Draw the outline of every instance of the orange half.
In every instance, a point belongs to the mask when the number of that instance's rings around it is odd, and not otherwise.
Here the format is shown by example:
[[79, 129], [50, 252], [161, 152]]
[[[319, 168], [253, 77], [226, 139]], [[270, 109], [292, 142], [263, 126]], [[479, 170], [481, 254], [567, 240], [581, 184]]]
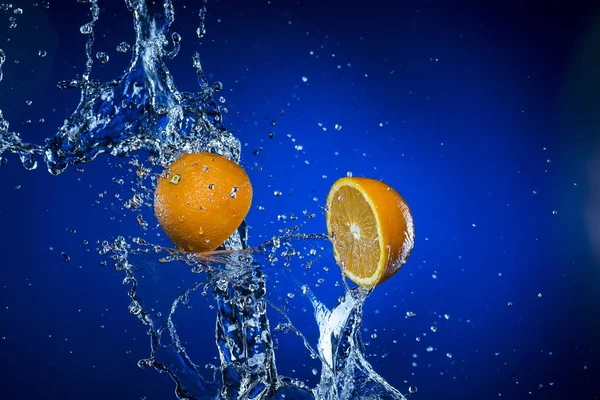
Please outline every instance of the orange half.
[[335, 260], [349, 279], [360, 286], [371, 287], [379, 284], [393, 276], [406, 262], [414, 245], [414, 230], [412, 214], [406, 202], [397, 191], [383, 182], [369, 178], [345, 177], [336, 181], [331, 188], [327, 200], [327, 211], [326, 216], [328, 233], [333, 245]]

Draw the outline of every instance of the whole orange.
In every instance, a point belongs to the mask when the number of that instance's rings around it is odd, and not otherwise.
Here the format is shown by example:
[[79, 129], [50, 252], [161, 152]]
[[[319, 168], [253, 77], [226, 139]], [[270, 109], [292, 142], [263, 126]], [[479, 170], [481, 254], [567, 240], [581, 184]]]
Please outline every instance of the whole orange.
[[203, 152], [183, 155], [167, 168], [158, 180], [154, 201], [154, 210], [159, 223], [167, 235], [178, 248], [185, 251], [202, 252], [214, 250], [233, 234], [243, 221], [250, 209], [253, 193], [251, 183], [244, 169], [234, 162], [220, 155]]

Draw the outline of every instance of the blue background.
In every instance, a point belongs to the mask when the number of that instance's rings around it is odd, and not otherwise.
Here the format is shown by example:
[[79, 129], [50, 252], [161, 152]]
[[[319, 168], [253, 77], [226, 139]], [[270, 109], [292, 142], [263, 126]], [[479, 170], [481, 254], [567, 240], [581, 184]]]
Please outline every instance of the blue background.
[[[414, 251], [406, 266], [367, 300], [363, 322], [368, 360], [388, 382], [406, 394], [409, 384], [419, 387], [418, 399], [517, 399], [600, 398], [600, 188], [600, 9], [589, 2], [573, 1], [560, 5], [519, 2], [373, 1], [356, 4], [338, 1], [259, 1], [209, 1], [206, 38], [199, 40], [194, 32], [198, 25], [197, 2], [175, 2], [176, 20], [172, 30], [183, 36], [181, 54], [168, 64], [180, 91], [198, 91], [190, 56], [198, 50], [209, 80], [224, 83], [224, 122], [243, 143], [242, 163], [252, 179], [255, 195], [248, 221], [252, 246], [303, 220], [303, 210], [318, 214], [301, 231], [325, 232], [323, 204], [331, 183], [348, 173], [385, 180], [403, 195], [413, 210], [417, 237]], [[168, 376], [139, 369], [135, 363], [149, 354], [149, 341], [143, 326], [126, 310], [129, 302], [121, 273], [100, 265], [97, 240], [145, 234], [152, 243], [168, 244], [146, 210], [152, 230], [142, 231], [133, 212], [123, 210], [115, 194], [126, 198], [128, 187], [112, 184], [113, 178], [127, 178], [127, 160], [105, 156], [53, 178], [41, 167], [32, 172], [24, 170], [15, 156], [8, 156], [10, 162], [0, 168], [0, 361], [0, 397], [63, 399], [173, 399], [173, 385]], [[0, 109], [25, 141], [39, 143], [52, 135], [77, 105], [79, 92], [57, 90], [56, 81], [70, 79], [85, 71], [84, 36], [77, 30], [90, 18], [83, 3], [55, 1], [47, 9], [24, 2], [15, 30], [8, 30], [10, 13], [0, 12], [0, 46], [7, 56], [0, 85]], [[111, 58], [105, 66], [95, 62], [92, 77], [104, 81], [118, 77], [128, 64], [129, 57], [113, 50], [120, 41], [134, 42], [131, 18], [123, 3], [103, 1], [94, 51], [107, 51]], [[214, 311], [206, 309], [184, 328], [190, 334], [213, 329]], [[292, 345], [279, 354], [280, 372], [310, 380], [310, 370], [287, 371], [295, 352]], [[407, 310], [418, 315], [407, 320]]]

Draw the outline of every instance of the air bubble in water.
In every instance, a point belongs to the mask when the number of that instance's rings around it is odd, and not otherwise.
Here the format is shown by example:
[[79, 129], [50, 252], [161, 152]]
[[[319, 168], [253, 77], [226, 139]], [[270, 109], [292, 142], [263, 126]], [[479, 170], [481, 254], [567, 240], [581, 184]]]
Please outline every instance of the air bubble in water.
[[409, 394], [413, 394], [417, 393], [418, 390], [416, 386], [411, 386], [408, 388]]
[[107, 53], [100, 51], [96, 53], [96, 57], [99, 62], [103, 64], [108, 62], [109, 61], [109, 57]]
[[23, 10], [21, 8], [18, 8], [14, 9], [14, 14], [18, 15], [22, 15], [23, 14]]
[[416, 313], [415, 313], [411, 311], [408, 311], [407, 310], [406, 315], [408, 318], [412, 318], [416, 317]]
[[282, 194], [282, 192], [280, 191], [276, 191], [278, 190], [274, 191], [274, 196], [281, 196]]
[[557, 215], [558, 213], [558, 211], [557, 210], [553, 210], [552, 213], [553, 215]]
[[307, 82], [308, 80], [309, 79], [305, 76], [303, 76], [302, 79], [303, 82]]
[[338, 124], [335, 124], [334, 128], [339, 131], [342, 129], [342, 126]]
[[446, 356], [451, 359], [453, 357], [452, 353], [448, 352], [447, 354], [446, 352]]
[[38, 55], [41, 57], [45, 57], [47, 54], [48, 53], [44, 50], [39, 50]]

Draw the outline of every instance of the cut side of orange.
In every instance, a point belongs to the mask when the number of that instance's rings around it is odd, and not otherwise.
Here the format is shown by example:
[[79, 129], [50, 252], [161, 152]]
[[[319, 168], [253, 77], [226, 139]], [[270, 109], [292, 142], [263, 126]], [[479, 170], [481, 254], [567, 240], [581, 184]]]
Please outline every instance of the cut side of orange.
[[414, 245], [414, 230], [412, 214], [407, 204], [397, 191], [388, 185], [375, 179], [355, 177], [346, 177], [336, 181], [330, 190], [327, 200], [327, 230], [333, 245], [335, 260], [349, 279], [360, 286], [371, 287], [379, 284], [393, 276], [406, 262]]

